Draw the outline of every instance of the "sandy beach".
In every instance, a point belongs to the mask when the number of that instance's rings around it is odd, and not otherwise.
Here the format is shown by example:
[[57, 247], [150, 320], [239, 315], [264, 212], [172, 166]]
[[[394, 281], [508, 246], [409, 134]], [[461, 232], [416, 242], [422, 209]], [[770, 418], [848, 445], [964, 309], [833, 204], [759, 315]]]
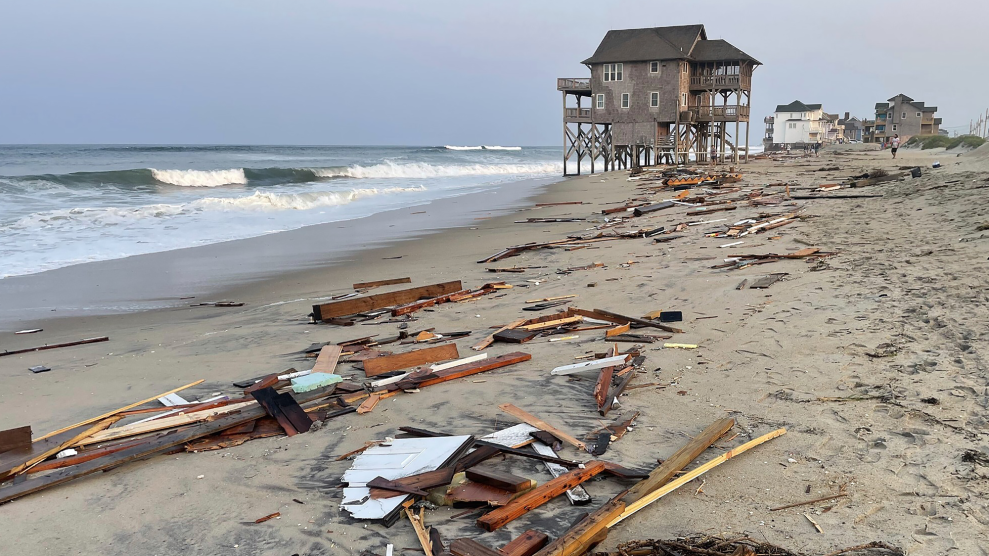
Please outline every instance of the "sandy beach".
[[[302, 256], [319, 238], [317, 227], [197, 249], [195, 257], [249, 261], [248, 250], [267, 241], [269, 276], [241, 282], [192, 301], [236, 300], [244, 307], [176, 307], [109, 315], [8, 318], [4, 329], [43, 328], [38, 334], [0, 333], [4, 350], [106, 335], [108, 342], [1, 358], [0, 429], [31, 424], [36, 436], [199, 379], [206, 381], [182, 393], [188, 400], [238, 392], [230, 382], [313, 364], [299, 353], [311, 344], [398, 333], [398, 324], [311, 325], [312, 304], [353, 291], [352, 283], [408, 276], [414, 287], [458, 279], [471, 289], [500, 279], [515, 287], [473, 300], [417, 312], [409, 330], [472, 331], [457, 342], [461, 356], [494, 327], [544, 313], [522, 313], [527, 299], [574, 295], [572, 306], [636, 316], [661, 309], [684, 312], [672, 342], [698, 345], [698, 349], [665, 349], [662, 342], [643, 345], [644, 362], [621, 401], [623, 410], [640, 412], [633, 431], [613, 443], [600, 459], [648, 471], [717, 418], [734, 417], [737, 427], [702, 456], [700, 462], [781, 426], [788, 434], [732, 460], [616, 526], [597, 550], [610, 551], [624, 541], [697, 534], [751, 537], [812, 555], [881, 540], [915, 554], [989, 554], [989, 467], [965, 452], [989, 453], [989, 367], [986, 362], [989, 232], [978, 228], [989, 220], [989, 150], [965, 154], [902, 149], [898, 158], [862, 145], [824, 149], [820, 156], [744, 163], [734, 210], [701, 217], [721, 221], [687, 228], [668, 244], [644, 238], [599, 242], [578, 250], [540, 249], [488, 265], [476, 262], [510, 245], [553, 240], [606, 223], [601, 211], [635, 198], [667, 199], [671, 191], [651, 191], [622, 171], [574, 178], [484, 201], [457, 206], [456, 198], [400, 210], [354, 225], [357, 232], [397, 220], [422, 220], [399, 238], [382, 233], [329, 256], [325, 252], [285, 272], [275, 263]], [[518, 422], [497, 408], [511, 402], [581, 437], [603, 425], [591, 395], [595, 380], [585, 375], [551, 376], [549, 370], [610, 347], [601, 329], [562, 342], [541, 336], [523, 345], [494, 343], [491, 357], [519, 350], [533, 355], [527, 362], [382, 400], [371, 413], [341, 415], [308, 434], [261, 439], [220, 451], [159, 456], [80, 479], [2, 505], [0, 543], [12, 554], [380, 554], [420, 546], [406, 519], [389, 528], [353, 519], [341, 509], [340, 477], [352, 462], [336, 457], [412, 426], [451, 433], [485, 435]], [[560, 497], [495, 532], [484, 533], [461, 508], [441, 507], [426, 512], [426, 522], [449, 540], [466, 536], [498, 548], [529, 528], [557, 537], [576, 520], [633, 483], [608, 476], [584, 484], [595, 502], [579, 509]], [[783, 195], [786, 182], [793, 197], [868, 171], [920, 165], [923, 176], [819, 194], [882, 196], [857, 199], [786, 200], [780, 205], [753, 205], [747, 194]], [[797, 223], [737, 240], [705, 236], [720, 225], [799, 210]], [[792, 253], [809, 246], [837, 255], [812, 261], [797, 259], [733, 270], [711, 268], [736, 254]], [[681, 206], [630, 219], [621, 229], [667, 226], [692, 220]], [[510, 457], [494, 460], [498, 466], [542, 483], [552, 478], [540, 464]], [[108, 274], [124, 278], [155, 273], [134, 256]], [[736, 289], [773, 272], [787, 275], [768, 289]], [[827, 502], [776, 511], [772, 507], [840, 494]], [[486, 266], [543, 266], [520, 273], [490, 273]], [[336, 372], [361, 380], [360, 366], [342, 362]], [[586, 218], [576, 222], [514, 223], [527, 218]], [[566, 446], [560, 456], [584, 460], [591, 457]], [[275, 511], [282, 517], [258, 524], [253, 521]], [[35, 364], [53, 368], [39, 375], [27, 371]], [[603, 267], [557, 273], [600, 262]]]

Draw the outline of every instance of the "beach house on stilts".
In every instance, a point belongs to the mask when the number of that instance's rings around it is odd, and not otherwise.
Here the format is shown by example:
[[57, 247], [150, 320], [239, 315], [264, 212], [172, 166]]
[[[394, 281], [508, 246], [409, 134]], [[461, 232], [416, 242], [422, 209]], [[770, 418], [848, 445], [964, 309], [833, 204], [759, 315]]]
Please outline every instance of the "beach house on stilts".
[[559, 78], [556, 85], [563, 98], [564, 148], [564, 175], [580, 175], [582, 163], [592, 172], [596, 169], [611, 170], [664, 163], [711, 162], [738, 162], [742, 153], [748, 159], [750, 99], [752, 71], [761, 63], [723, 39], [708, 39], [704, 25], [691, 25], [608, 31], [593, 55], [582, 62], [590, 71], [590, 78]]

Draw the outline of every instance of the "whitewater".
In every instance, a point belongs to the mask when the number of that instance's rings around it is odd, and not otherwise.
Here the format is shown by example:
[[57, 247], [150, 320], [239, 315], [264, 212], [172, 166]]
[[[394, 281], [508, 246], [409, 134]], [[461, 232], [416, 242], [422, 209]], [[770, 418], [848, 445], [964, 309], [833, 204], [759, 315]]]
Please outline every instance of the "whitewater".
[[428, 203], [438, 199], [496, 188], [507, 182], [558, 176], [562, 171], [559, 149], [497, 146], [464, 149], [440, 147], [61, 146], [0, 146], [0, 279], [39, 272], [76, 264], [184, 248], [258, 236], [313, 225], [364, 217], [384, 211]]

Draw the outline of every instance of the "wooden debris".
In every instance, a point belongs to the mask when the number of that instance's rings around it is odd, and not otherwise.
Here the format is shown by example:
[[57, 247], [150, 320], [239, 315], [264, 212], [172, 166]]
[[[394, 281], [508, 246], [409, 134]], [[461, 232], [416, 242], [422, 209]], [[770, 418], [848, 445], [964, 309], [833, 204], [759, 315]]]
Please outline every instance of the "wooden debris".
[[411, 508], [406, 507], [404, 510], [412, 525], [416, 533], [418, 539], [426, 556], [433, 556], [434, 554], [428, 531], [424, 524], [424, 508], [420, 508], [420, 512], [417, 516], [412, 512]]
[[46, 345], [32, 348], [22, 349], [10, 351], [5, 350], [4, 352], [0, 353], [0, 357], [5, 356], [40, 351], [74, 346], [101, 342], [108, 341], [110, 337], [104, 336], [102, 337], [98, 337], [63, 343]]
[[368, 398], [361, 403], [356, 410], [358, 414], [364, 414], [372, 411], [377, 404], [380, 400], [381, 396], [377, 394], [371, 394]]
[[18, 451], [30, 449], [32, 444], [32, 430], [31, 426], [24, 426], [16, 428], [8, 429], [0, 432], [0, 454], [10, 451]]
[[337, 363], [343, 351], [342, 347], [338, 345], [325, 345], [320, 351], [312, 370], [313, 373], [321, 373], [334, 374]]
[[820, 526], [809, 514], [805, 513], [803, 515], [814, 527], [817, 531], [818, 533], [823, 534], [824, 532], [822, 528]]
[[388, 279], [376, 281], [362, 282], [353, 284], [353, 289], [357, 290], [366, 289], [370, 289], [378, 287], [392, 285], [410, 283], [412, 282], [410, 277], [403, 277], [405, 278]]
[[567, 317], [560, 319], [520, 326], [521, 329], [531, 331], [535, 331], [549, 329], [578, 323], [583, 321], [583, 317], [579, 316]]
[[586, 445], [579, 440], [533, 415], [511, 404], [506, 403], [499, 405], [499, 409], [517, 418], [522, 421], [539, 429], [551, 433], [556, 437], [582, 450], [586, 450]]
[[572, 307], [568, 308], [569, 313], [599, 320], [621, 324], [629, 323], [649, 327], [658, 328], [661, 330], [672, 333], [682, 333], [683, 331], [677, 328], [668, 326], [654, 321], [625, 316], [600, 309], [595, 309], [591, 311]]
[[193, 304], [189, 305], [192, 307], [209, 306], [216, 307], [240, 307], [246, 304], [242, 302], [224, 301], [219, 301], [217, 302], [208, 302]]
[[606, 465], [599, 461], [590, 461], [581, 469], [575, 469], [565, 474], [551, 480], [519, 496], [506, 505], [489, 512], [477, 520], [477, 525], [487, 531], [493, 531], [562, 494], [571, 488], [583, 483], [606, 470]]
[[749, 289], [766, 289], [784, 278], [789, 273], [774, 273], [760, 278], [749, 285]]
[[313, 318], [317, 321], [324, 321], [331, 318], [346, 316], [388, 307], [412, 303], [424, 298], [432, 298], [464, 290], [462, 284], [459, 280], [435, 284], [391, 292], [349, 299], [313, 306]]
[[611, 338], [611, 337], [626, 333], [630, 330], [630, 323], [626, 323], [607, 330], [605, 334], [606, 338]]
[[448, 490], [447, 497], [455, 503], [479, 503], [494, 507], [504, 506], [514, 497], [512, 492], [489, 485], [477, 482], [466, 482]]
[[782, 506], [771, 508], [770, 511], [778, 511], [786, 509], [828, 501], [848, 496], [847, 493], [839, 493], [839, 494], [818, 498], [811, 500], [789, 504]]
[[533, 303], [548, 302], [566, 299], [576, 298], [577, 296], [575, 293], [570, 295], [558, 296], [554, 297], [550, 297], [538, 299], [526, 300], [525, 303]]
[[530, 479], [503, 472], [493, 469], [481, 467], [474, 467], [466, 471], [466, 478], [472, 481], [488, 485], [514, 493], [521, 492], [535, 486], [535, 481]]
[[429, 363], [460, 358], [456, 344], [448, 343], [404, 353], [373, 358], [364, 361], [363, 365], [366, 376], [371, 377], [388, 372], [412, 367]]
[[539, 335], [541, 331], [535, 330], [522, 330], [512, 329], [510, 330], [502, 330], [494, 334], [494, 338], [496, 341], [508, 343], [526, 343]]
[[254, 523], [258, 524], [261, 523], [280, 517], [280, 512], [275, 512], [273, 513], [257, 519]]
[[494, 336], [499, 332], [516, 328], [527, 321], [524, 319], [520, 319], [501, 328], [477, 344], [471, 347], [473, 350], [478, 351], [485, 349], [495, 341]]
[[613, 367], [628, 362], [631, 358], [630, 354], [621, 355], [577, 363], [562, 366], [555, 368], [551, 371], [551, 375], [567, 375], [583, 371], [594, 370], [609, 367]]
[[548, 536], [544, 533], [533, 530], [527, 530], [500, 549], [499, 552], [504, 556], [531, 556], [534, 554], [548, 542]]
[[505, 556], [500, 552], [492, 549], [472, 539], [460, 538], [453, 541], [450, 546], [450, 552], [455, 556]]
[[[592, 500], [590, 496], [582, 486], [578, 485], [566, 491], [566, 495], [572, 505], [579, 506], [589, 504]], [[549, 457], [558, 458], [558, 456], [551, 446], [540, 442], [535, 442], [531, 446], [538, 454]], [[569, 470], [561, 465], [552, 462], [547, 461], [543, 464], [554, 478], [564, 474]]]

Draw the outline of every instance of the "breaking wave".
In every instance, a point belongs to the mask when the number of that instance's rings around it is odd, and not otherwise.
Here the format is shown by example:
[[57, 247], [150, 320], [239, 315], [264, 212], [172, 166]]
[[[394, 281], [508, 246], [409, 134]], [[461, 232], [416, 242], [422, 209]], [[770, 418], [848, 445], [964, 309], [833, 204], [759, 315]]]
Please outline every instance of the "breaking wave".
[[369, 179], [408, 178], [430, 178], [462, 176], [555, 174], [561, 172], [563, 166], [553, 163], [491, 164], [433, 164], [422, 162], [398, 163], [387, 161], [371, 165], [356, 165], [320, 168], [239, 168], [216, 170], [138, 169], [97, 172], [80, 172], [65, 174], [52, 174], [4, 178], [10, 182], [46, 182], [70, 187], [112, 185], [123, 187], [177, 186], [182, 187], [216, 187], [236, 185], [274, 185], [315, 182], [339, 178]]
[[481, 150], [484, 148], [481, 146], [456, 146], [446, 145], [444, 148], [448, 150], [463, 151], [477, 150]]
[[413, 187], [365, 188], [336, 192], [278, 193], [258, 191], [249, 196], [225, 198], [221, 197], [206, 197], [182, 204], [159, 204], [130, 207], [106, 207], [61, 209], [30, 214], [22, 217], [9, 225], [0, 226], [0, 232], [23, 232], [32, 230], [58, 228], [62, 229], [79, 227], [96, 228], [134, 224], [151, 219], [161, 219], [210, 211], [273, 211], [302, 210], [345, 205], [360, 199], [374, 196], [426, 191], [425, 186]]
[[481, 147], [485, 150], [501, 150], [518, 151], [522, 150], [521, 147], [515, 146], [491, 146], [485, 145]]

